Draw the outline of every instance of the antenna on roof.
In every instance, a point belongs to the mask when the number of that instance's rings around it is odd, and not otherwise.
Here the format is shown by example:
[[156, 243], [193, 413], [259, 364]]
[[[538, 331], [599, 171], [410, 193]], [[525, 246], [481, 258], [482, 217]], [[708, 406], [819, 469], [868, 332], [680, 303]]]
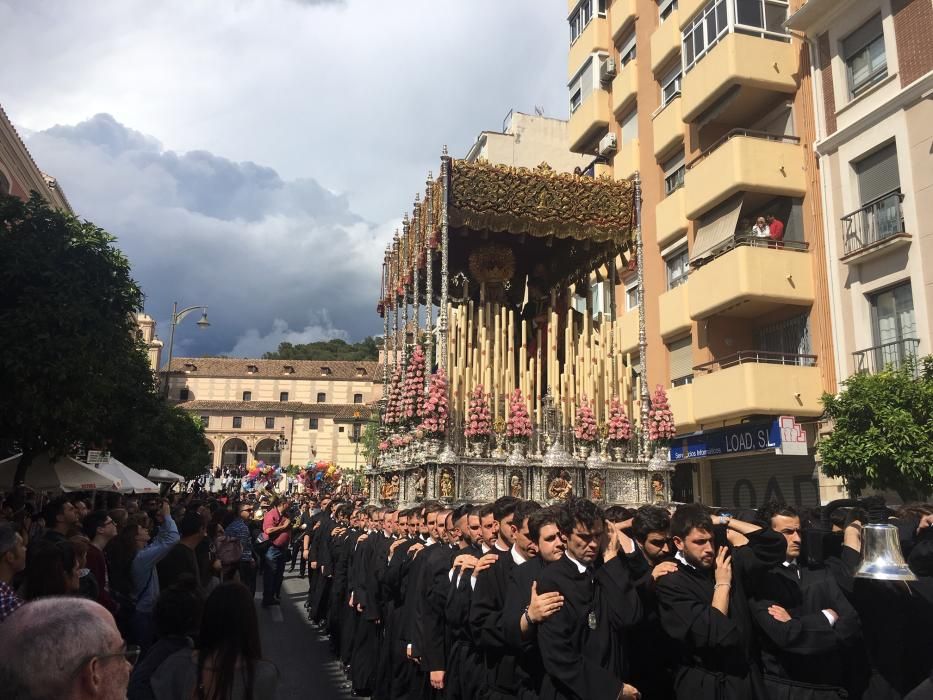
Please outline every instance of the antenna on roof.
[[534, 109], [536, 116], [540, 116], [543, 117], [544, 115], [544, 108], [538, 105], [535, 105]]

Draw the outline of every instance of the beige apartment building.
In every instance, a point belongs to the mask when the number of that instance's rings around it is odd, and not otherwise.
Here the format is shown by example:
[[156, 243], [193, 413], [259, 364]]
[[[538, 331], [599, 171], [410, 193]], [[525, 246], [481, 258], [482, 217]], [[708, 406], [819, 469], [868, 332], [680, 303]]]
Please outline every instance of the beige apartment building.
[[898, 366], [908, 357], [931, 353], [931, 307], [933, 300], [933, 98], [933, 4], [928, 0], [810, 0], [788, 19], [786, 26], [806, 37], [814, 73], [813, 87], [817, 138], [813, 148], [819, 156], [824, 208], [837, 379], [842, 380], [856, 372], [875, 372], [891, 364]]
[[[570, 45], [568, 63], [570, 149], [595, 159], [591, 174], [624, 178], [639, 174], [643, 199], [641, 223], [644, 246], [644, 289], [639, 290], [634, 263], [623, 267], [617, 306], [623, 313], [625, 352], [638, 353], [638, 294], [645, 294], [648, 355], [633, 362], [636, 373], [647, 373], [648, 386], [667, 386], [679, 434], [670, 451], [676, 469], [672, 496], [735, 508], [754, 507], [773, 499], [809, 506], [840, 496], [840, 487], [820, 477], [816, 457], [822, 391], [836, 391], [820, 176], [814, 153], [815, 115], [807, 44], [783, 26], [800, 1], [767, 0], [569, 0]], [[770, 214], [784, 225], [779, 243], [752, 233], [757, 218]]]
[[371, 413], [371, 404], [382, 396], [382, 374], [378, 363], [369, 361], [315, 361], [202, 358], [173, 358], [168, 378], [168, 399], [201, 419], [209, 445], [212, 467], [244, 465], [248, 467], [261, 460], [268, 464], [305, 466], [308, 462], [333, 461], [343, 470], [364, 469], [365, 461], [359, 439]]
[[530, 115], [512, 110], [505, 118], [502, 132], [482, 131], [464, 159], [471, 162], [482, 160], [492, 163], [517, 167], [534, 168], [545, 162], [556, 171], [570, 173], [577, 169], [584, 170], [593, 159], [585, 154], [571, 152], [568, 148], [568, 121], [539, 115]]

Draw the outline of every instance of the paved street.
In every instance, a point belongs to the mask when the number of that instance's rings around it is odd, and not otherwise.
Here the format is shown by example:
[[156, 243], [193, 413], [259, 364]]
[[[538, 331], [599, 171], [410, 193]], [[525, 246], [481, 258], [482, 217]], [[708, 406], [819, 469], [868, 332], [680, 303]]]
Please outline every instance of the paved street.
[[344, 678], [337, 661], [330, 654], [327, 640], [309, 626], [303, 606], [306, 598], [307, 580], [298, 578], [297, 572], [290, 574], [286, 572], [286, 576], [282, 591], [282, 605], [265, 609], [261, 607], [261, 593], [257, 592], [255, 604], [258, 610], [264, 657], [276, 663], [281, 675], [278, 696], [283, 700], [309, 698], [316, 700], [343, 700], [351, 697], [349, 692], [341, 688]]

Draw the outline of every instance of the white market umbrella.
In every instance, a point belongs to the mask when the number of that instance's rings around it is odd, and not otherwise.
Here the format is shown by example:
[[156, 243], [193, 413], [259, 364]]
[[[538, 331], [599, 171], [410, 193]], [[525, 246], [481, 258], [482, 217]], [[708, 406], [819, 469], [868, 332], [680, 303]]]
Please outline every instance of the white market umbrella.
[[181, 483], [185, 481], [184, 477], [178, 474], [165, 469], [161, 469], [151, 468], [148, 473], [148, 479], [151, 481], [161, 483]]
[[[37, 491], [68, 491], [120, 490], [122, 486], [121, 480], [87, 465], [70, 457], [63, 456], [52, 462], [48, 454], [36, 454], [26, 472], [25, 485]], [[22, 454], [18, 454], [0, 461], [0, 483], [5, 487], [12, 485]]]
[[109, 461], [98, 464], [99, 470], [123, 483], [118, 491], [125, 494], [131, 493], [142, 494], [156, 494], [160, 491], [159, 486], [111, 456]]

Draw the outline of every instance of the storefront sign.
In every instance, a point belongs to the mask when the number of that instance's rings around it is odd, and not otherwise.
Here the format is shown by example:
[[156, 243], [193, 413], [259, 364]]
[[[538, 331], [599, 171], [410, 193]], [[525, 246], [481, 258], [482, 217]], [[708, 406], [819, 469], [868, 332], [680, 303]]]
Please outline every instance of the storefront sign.
[[770, 422], [747, 423], [675, 439], [670, 448], [670, 461], [680, 461], [738, 454], [774, 449], [778, 455], [807, 455], [806, 434], [792, 417], [785, 416]]

